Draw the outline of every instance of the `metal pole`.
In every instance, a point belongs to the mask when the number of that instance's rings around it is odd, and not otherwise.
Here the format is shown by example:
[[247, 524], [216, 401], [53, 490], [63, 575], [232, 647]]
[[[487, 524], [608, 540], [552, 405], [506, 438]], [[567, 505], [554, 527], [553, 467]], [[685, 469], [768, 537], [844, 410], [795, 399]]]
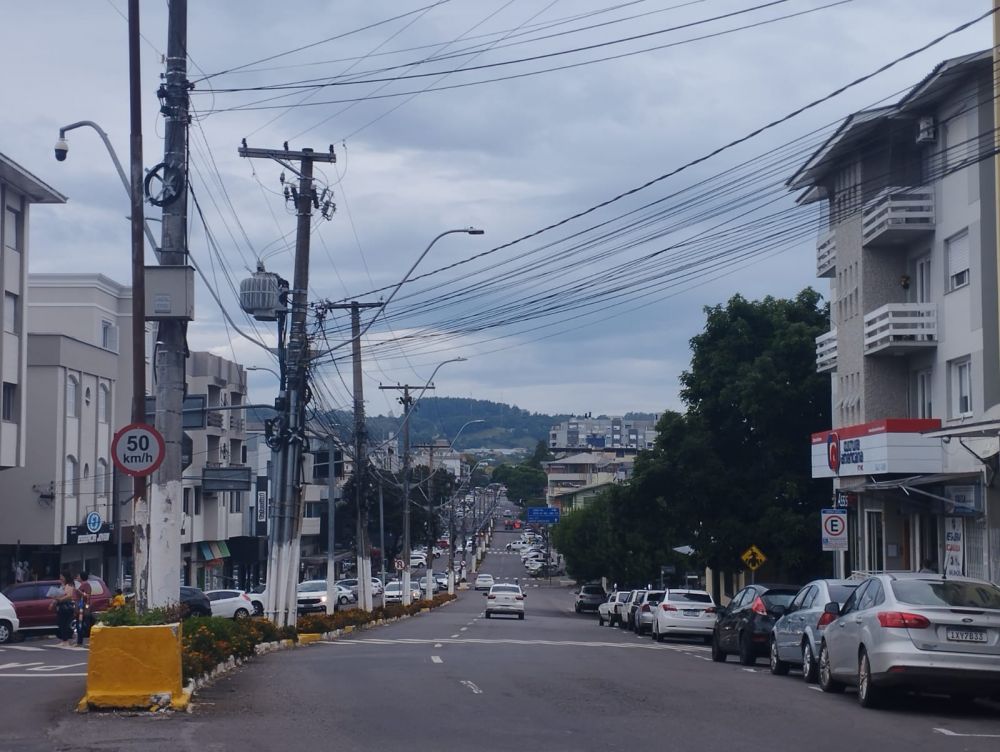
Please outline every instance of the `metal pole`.
[[[145, 555], [144, 567], [138, 572], [143, 604], [150, 607], [167, 606], [179, 600], [181, 549], [180, 531], [183, 489], [181, 452], [182, 434], [181, 413], [185, 386], [186, 322], [180, 319], [166, 319], [159, 322], [157, 329], [156, 376], [156, 428], [164, 439], [165, 453], [150, 494], [148, 509], [148, 529], [138, 528], [140, 545]], [[187, 44], [187, 0], [170, 0], [168, 8], [168, 40], [165, 78], [160, 90], [164, 120], [163, 201], [160, 264], [166, 266], [184, 266], [187, 260], [187, 193], [186, 188], [188, 105], [188, 82], [186, 76]]]

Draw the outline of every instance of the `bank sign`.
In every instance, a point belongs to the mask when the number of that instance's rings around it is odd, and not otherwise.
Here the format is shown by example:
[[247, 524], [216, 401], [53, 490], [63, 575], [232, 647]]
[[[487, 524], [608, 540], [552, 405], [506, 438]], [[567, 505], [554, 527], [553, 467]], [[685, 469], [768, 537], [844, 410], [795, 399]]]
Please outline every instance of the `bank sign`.
[[943, 452], [941, 439], [925, 437], [922, 432], [940, 429], [940, 421], [936, 419], [887, 419], [853, 426], [848, 426], [812, 435], [811, 465], [813, 478], [826, 478], [871, 475], [889, 473], [939, 473], [943, 471]]

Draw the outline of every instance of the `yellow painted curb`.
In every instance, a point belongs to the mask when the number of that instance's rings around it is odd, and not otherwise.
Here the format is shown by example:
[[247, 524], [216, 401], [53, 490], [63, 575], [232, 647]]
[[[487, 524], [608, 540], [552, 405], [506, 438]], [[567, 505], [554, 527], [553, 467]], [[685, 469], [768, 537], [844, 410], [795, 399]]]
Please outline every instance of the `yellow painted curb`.
[[159, 708], [169, 706], [176, 709], [184, 709], [191, 697], [183, 690], [181, 654], [181, 624], [152, 626], [110, 627], [96, 624], [91, 631], [86, 694], [78, 705], [78, 709], [101, 708]]
[[344, 627], [343, 626], [342, 633], [345, 634], [349, 634], [354, 631], [355, 627], [352, 625], [348, 625]]
[[300, 645], [310, 644], [318, 642], [322, 639], [322, 635], [317, 633], [304, 633], [298, 635], [298, 641]]

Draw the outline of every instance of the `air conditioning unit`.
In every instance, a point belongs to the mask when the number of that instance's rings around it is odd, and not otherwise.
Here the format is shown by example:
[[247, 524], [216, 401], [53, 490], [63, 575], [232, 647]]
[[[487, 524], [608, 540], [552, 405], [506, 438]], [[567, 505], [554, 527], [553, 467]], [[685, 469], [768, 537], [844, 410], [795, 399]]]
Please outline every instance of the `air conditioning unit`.
[[935, 120], [932, 116], [920, 117], [918, 123], [918, 131], [916, 139], [916, 144], [921, 144], [934, 143], [937, 138], [937, 129]]

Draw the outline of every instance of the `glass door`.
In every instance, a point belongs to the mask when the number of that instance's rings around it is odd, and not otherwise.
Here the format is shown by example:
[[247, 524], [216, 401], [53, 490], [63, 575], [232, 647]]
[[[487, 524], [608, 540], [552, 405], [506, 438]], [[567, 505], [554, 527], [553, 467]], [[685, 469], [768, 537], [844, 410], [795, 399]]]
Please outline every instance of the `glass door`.
[[885, 559], [884, 548], [884, 533], [883, 512], [879, 510], [866, 510], [865, 515], [865, 569], [870, 572], [883, 572]]

